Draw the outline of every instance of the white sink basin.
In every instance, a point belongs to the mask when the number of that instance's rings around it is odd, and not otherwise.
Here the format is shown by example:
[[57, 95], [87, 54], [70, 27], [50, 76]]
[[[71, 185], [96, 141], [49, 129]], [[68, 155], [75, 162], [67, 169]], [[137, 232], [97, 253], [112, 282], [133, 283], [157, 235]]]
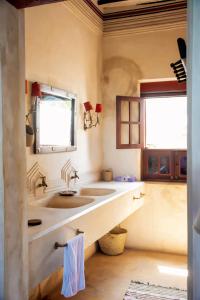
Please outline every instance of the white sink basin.
[[59, 195], [49, 199], [37, 200], [34, 202], [34, 206], [38, 206], [43, 207], [52, 208], [67, 209], [79, 207], [92, 203], [95, 199], [91, 198], [75, 196], [70, 197], [60, 196]]
[[80, 195], [87, 196], [103, 196], [111, 194], [115, 192], [117, 190], [106, 188], [84, 188], [80, 190]]

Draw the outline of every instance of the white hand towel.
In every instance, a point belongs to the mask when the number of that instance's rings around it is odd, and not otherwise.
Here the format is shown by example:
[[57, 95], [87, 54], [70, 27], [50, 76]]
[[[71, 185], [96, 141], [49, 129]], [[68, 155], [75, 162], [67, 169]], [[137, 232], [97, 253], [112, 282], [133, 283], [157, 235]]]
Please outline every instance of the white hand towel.
[[66, 297], [70, 297], [73, 296], [78, 293], [78, 291], [85, 289], [85, 284], [84, 263], [84, 236], [83, 234], [79, 234], [68, 242], [68, 245], [65, 247], [64, 252], [64, 265], [63, 282], [61, 294]]

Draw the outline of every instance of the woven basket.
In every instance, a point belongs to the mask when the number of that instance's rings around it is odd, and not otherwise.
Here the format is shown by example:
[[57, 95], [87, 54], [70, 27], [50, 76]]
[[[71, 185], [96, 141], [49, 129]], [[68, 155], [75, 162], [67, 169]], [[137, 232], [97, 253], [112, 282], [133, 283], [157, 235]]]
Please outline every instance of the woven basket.
[[110, 255], [118, 255], [123, 253], [127, 234], [127, 230], [119, 227], [116, 227], [107, 234], [105, 235], [98, 241], [100, 246], [101, 251], [105, 254]]

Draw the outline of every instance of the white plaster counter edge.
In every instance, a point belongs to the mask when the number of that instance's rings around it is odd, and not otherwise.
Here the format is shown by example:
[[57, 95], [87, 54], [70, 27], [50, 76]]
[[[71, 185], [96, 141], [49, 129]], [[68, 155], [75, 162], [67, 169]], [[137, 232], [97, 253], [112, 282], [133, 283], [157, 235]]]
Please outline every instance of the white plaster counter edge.
[[[144, 186], [144, 182], [132, 182], [134, 183], [126, 182], [96, 182], [80, 187], [83, 188], [108, 188], [115, 189], [115, 192], [109, 195], [103, 196], [89, 196], [95, 200], [93, 202], [87, 205], [75, 208], [65, 209], [61, 209], [49, 208], [37, 206], [29, 205], [28, 219], [42, 219], [42, 224], [38, 226], [34, 227], [29, 227], [28, 230], [29, 242], [37, 239], [55, 230], [96, 209], [101, 206], [114, 200], [130, 192], [138, 189]], [[45, 197], [49, 197], [54, 195], [45, 195]]]

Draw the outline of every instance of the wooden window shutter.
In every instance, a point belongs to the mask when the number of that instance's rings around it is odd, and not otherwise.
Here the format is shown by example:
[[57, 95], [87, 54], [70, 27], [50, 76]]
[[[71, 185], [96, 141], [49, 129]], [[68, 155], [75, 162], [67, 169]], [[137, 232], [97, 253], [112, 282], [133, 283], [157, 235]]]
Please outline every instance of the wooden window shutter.
[[117, 96], [116, 101], [116, 149], [125, 149], [144, 148], [144, 99], [137, 97]]

